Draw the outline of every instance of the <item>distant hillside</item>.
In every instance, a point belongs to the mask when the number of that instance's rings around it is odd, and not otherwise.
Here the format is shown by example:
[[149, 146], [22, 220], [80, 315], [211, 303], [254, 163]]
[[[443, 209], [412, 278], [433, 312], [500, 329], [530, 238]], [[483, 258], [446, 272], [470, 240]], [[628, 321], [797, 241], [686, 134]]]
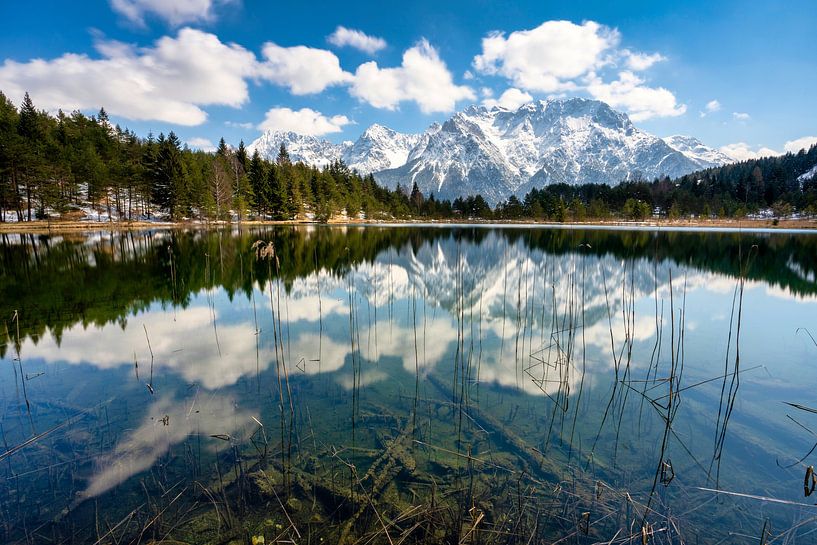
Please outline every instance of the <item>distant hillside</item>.
[[806, 150], [802, 150], [795, 154], [790, 153], [780, 156], [767, 157], [734, 163], [691, 173], [679, 178], [675, 181], [683, 186], [697, 185], [714, 191], [727, 189], [734, 195], [735, 199], [761, 206], [771, 206], [780, 199], [787, 197], [795, 199], [796, 195], [815, 191], [817, 183], [817, 144]]

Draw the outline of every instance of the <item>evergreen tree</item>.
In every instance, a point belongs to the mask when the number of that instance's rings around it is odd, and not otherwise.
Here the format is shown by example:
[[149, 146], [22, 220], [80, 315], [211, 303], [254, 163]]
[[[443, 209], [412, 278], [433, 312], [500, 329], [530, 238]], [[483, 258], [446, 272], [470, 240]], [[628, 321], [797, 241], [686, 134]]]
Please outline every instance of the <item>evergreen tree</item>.
[[180, 155], [181, 151], [179, 138], [171, 130], [166, 139], [161, 133], [157, 142], [158, 148], [152, 190], [153, 202], [168, 213], [172, 219], [177, 219], [181, 216], [186, 200], [186, 195], [181, 194], [184, 190], [184, 174]]
[[249, 185], [252, 192], [252, 199], [251, 204], [252, 208], [257, 215], [262, 216], [268, 208], [268, 202], [269, 188], [267, 184], [267, 175], [262, 161], [259, 152], [255, 150], [250, 161], [248, 171]]
[[16, 211], [18, 221], [22, 220], [22, 212], [20, 207], [18, 182], [19, 178], [19, 159], [21, 140], [17, 130], [18, 124], [18, 114], [16, 106], [0, 91], [0, 222], [5, 222], [7, 211]]
[[416, 182], [414, 182], [412, 188], [409, 201], [410, 200], [412, 207], [416, 213], [421, 210], [424, 200], [423, 194], [419, 189]]
[[216, 155], [222, 158], [226, 158], [229, 152], [228, 148], [225, 141], [223, 137], [221, 137], [217, 148]]
[[238, 147], [236, 151], [236, 156], [241, 167], [245, 172], [248, 171], [249, 166], [248, 163], [248, 157], [247, 153], [243, 139], [239, 143]]
[[38, 117], [38, 113], [35, 108], [29, 94], [26, 92], [20, 108], [17, 130], [19, 135], [27, 140], [36, 142], [42, 138]]
[[279, 152], [276, 160], [277, 164], [281, 166], [286, 165], [290, 165], [291, 163], [290, 157], [286, 147], [282, 141], [279, 148]]
[[279, 220], [288, 219], [287, 214], [287, 198], [285, 184], [280, 175], [281, 166], [271, 166], [268, 171], [267, 178], [268, 193], [267, 194], [267, 203], [269, 207], [269, 212], [273, 219]]
[[28, 222], [33, 219], [32, 212], [37, 194], [37, 182], [43, 173], [42, 149], [44, 136], [39, 123], [39, 116], [28, 93], [26, 92], [19, 112], [17, 132], [24, 142], [18, 150], [21, 167], [18, 175], [23, 181]]

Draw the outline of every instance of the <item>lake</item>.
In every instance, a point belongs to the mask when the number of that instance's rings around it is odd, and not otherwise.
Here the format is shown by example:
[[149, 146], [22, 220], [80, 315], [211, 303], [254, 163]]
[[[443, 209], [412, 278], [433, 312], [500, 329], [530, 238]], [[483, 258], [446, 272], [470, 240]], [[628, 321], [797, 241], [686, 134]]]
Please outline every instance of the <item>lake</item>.
[[817, 342], [817, 234], [786, 232], [726, 232], [529, 228], [486, 226], [286, 226], [273, 228], [0, 235], [0, 541], [7, 543], [131, 543], [170, 540], [187, 543], [305, 543], [817, 543], [817, 511], [811, 465], [817, 457]]

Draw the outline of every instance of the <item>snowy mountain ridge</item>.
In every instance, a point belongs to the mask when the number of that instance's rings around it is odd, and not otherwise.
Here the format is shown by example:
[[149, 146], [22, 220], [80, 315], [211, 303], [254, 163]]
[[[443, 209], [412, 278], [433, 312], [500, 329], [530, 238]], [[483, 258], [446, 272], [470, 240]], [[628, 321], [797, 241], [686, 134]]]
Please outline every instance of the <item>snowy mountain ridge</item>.
[[531, 189], [550, 184], [617, 183], [630, 180], [649, 180], [663, 176], [676, 177], [697, 170], [731, 162], [731, 158], [691, 137], [673, 136], [664, 140], [637, 128], [627, 116], [596, 100], [574, 98], [531, 102], [514, 110], [498, 107], [472, 106], [454, 114], [442, 124], [435, 123], [421, 134], [402, 134], [381, 125], [372, 125], [353, 143], [334, 144], [317, 138], [293, 133], [267, 132], [249, 146], [250, 152], [257, 150], [264, 157], [274, 160], [281, 143], [285, 144], [292, 159], [321, 167], [338, 158], [363, 174], [372, 173], [379, 183], [391, 188], [416, 183], [423, 193], [450, 199], [480, 193], [492, 206], [514, 194], [521, 197]]
[[681, 135], [673, 135], [662, 139], [672, 148], [679, 151], [692, 160], [698, 163], [701, 169], [711, 168], [734, 162], [735, 159], [719, 150], [707, 146], [694, 137]]

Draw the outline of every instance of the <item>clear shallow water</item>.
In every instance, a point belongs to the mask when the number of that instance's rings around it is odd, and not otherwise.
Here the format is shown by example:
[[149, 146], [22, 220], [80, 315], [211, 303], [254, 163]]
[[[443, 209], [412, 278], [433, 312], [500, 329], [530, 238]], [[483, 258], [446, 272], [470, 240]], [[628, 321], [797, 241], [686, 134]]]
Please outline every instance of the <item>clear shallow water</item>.
[[[767, 533], [767, 542], [809, 543], [815, 536], [817, 511], [802, 486], [817, 428], [816, 415], [785, 402], [814, 408], [816, 346], [805, 330], [817, 331], [817, 236], [795, 233], [727, 233], [416, 227], [288, 227], [265, 231], [155, 232], [58, 236], [3, 235], [0, 267], [0, 418], [4, 453], [0, 455], [0, 537], [7, 542], [135, 542], [168, 537], [187, 542], [226, 542], [252, 535], [306, 542], [526, 542], [534, 538], [582, 543], [643, 541], [658, 543], [745, 543]], [[273, 241], [276, 258], [258, 256], [255, 240]]]

